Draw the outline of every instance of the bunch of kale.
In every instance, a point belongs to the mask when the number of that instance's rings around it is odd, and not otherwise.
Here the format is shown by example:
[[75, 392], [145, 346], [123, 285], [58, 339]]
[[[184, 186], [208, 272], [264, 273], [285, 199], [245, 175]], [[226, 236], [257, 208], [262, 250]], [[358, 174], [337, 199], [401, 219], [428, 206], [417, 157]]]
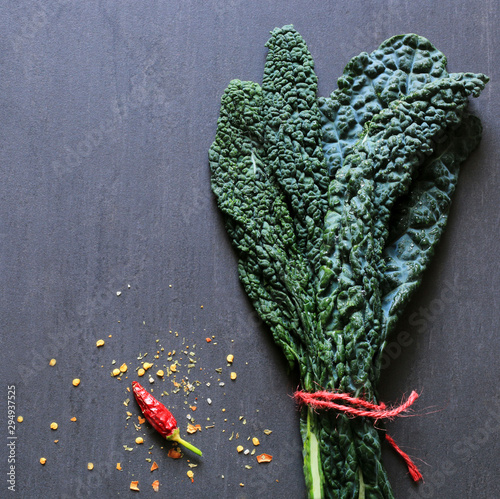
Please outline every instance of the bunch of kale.
[[[447, 74], [445, 57], [426, 39], [413, 34], [392, 37], [371, 54], [363, 53], [350, 61], [330, 98], [317, 98], [317, 79], [312, 58], [302, 37], [290, 25], [272, 31], [262, 84], [232, 80], [222, 98], [216, 136], [209, 153], [213, 192], [225, 217], [226, 228], [239, 255], [238, 273], [248, 295], [292, 365], [298, 365], [303, 390], [338, 390], [376, 402], [381, 357], [387, 338], [421, 279], [443, 231], [460, 165], [480, 142], [481, 128], [479, 120], [467, 112], [468, 96], [478, 96], [489, 79], [481, 74]], [[393, 498], [381, 457], [379, 433], [368, 420], [304, 409], [301, 416], [306, 482], [311, 497], [366, 498]]]

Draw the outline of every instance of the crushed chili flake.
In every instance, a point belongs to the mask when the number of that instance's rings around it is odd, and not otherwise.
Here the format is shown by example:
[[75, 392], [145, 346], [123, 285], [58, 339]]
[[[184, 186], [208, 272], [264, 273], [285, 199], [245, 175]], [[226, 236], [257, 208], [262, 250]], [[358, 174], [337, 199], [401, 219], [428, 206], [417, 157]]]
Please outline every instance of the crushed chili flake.
[[130, 489], [134, 491], [139, 491], [140, 489], [138, 487], [138, 481], [131, 481], [130, 485]]
[[173, 459], [178, 459], [182, 457], [182, 454], [175, 448], [171, 448], [168, 453], [168, 457], [172, 458]]
[[187, 433], [192, 434], [197, 432], [197, 428], [193, 425], [192, 424], [188, 424], [187, 431]]
[[69, 420], [73, 422], [77, 421], [77, 418], [76, 417], [73, 417]]
[[153, 463], [150, 470], [151, 472], [159, 468], [158, 467], [158, 466], [156, 462], [153, 462]]
[[121, 463], [117, 463], [116, 465], [116, 469], [120, 471], [122, 470]]
[[138, 416], [139, 425], [140, 424], [144, 424], [146, 421], [146, 419], [141, 417], [142, 416]]
[[272, 456], [268, 454], [261, 454], [256, 457], [258, 463], [267, 463], [272, 461]]
[[196, 411], [197, 410], [197, 406], [190, 406], [190, 408], [192, 411]]
[[159, 480], [155, 480], [152, 484], [153, 490], [156, 492], [160, 491], [159, 490], [159, 484], [160, 484]]
[[207, 343], [209, 343], [213, 340], [211, 338], [207, 337], [206, 340]]

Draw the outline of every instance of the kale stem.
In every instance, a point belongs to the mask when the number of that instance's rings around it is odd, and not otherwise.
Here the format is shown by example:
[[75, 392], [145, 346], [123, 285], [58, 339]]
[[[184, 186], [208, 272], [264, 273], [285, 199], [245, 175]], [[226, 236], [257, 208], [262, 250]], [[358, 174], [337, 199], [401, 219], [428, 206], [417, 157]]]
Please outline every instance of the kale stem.
[[310, 499], [319, 499], [323, 497], [323, 481], [324, 481], [321, 463], [319, 446], [317, 434], [319, 430], [313, 410], [308, 408], [303, 410], [307, 412], [305, 424], [304, 423], [304, 413], [302, 417], [301, 431], [304, 445], [303, 449], [304, 461], [304, 470], [307, 488]]

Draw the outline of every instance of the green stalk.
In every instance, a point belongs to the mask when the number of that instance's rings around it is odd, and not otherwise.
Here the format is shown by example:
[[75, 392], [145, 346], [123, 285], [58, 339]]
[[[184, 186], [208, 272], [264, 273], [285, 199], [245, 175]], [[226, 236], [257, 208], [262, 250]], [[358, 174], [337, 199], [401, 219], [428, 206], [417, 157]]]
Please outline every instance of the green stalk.
[[[303, 441], [304, 471], [308, 494], [310, 499], [321, 499], [323, 496], [323, 487], [324, 479], [320, 456], [320, 451], [317, 433], [319, 430], [315, 415], [312, 408], [303, 409], [303, 414], [301, 420], [301, 430]], [[304, 422], [304, 412], [307, 412]]]
[[196, 454], [202, 457], [202, 453], [198, 448], [181, 438], [179, 429], [177, 427], [171, 435], [166, 437], [167, 440], [174, 441], [182, 445]]

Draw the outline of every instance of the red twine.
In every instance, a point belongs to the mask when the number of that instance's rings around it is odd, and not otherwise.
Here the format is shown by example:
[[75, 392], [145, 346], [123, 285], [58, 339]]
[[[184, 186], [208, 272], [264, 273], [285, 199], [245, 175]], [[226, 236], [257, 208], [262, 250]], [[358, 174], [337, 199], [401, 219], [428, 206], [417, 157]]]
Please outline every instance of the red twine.
[[[418, 397], [417, 392], [413, 391], [405, 402], [398, 406], [391, 408], [387, 408], [383, 402], [378, 405], [359, 398], [355, 398], [345, 393], [338, 393], [326, 391], [320, 391], [312, 393], [301, 391], [296, 391], [294, 397], [299, 403], [303, 403], [313, 407], [324, 409], [333, 409], [355, 417], [368, 417], [376, 420], [381, 419], [392, 419], [400, 415], [404, 412], [415, 402]], [[390, 436], [386, 432], [385, 436], [386, 440], [403, 459], [407, 465], [410, 474], [413, 480], [417, 482], [424, 479], [420, 472], [409, 456], [400, 448]], [[333, 401], [340, 401], [350, 405], [339, 404]]]

